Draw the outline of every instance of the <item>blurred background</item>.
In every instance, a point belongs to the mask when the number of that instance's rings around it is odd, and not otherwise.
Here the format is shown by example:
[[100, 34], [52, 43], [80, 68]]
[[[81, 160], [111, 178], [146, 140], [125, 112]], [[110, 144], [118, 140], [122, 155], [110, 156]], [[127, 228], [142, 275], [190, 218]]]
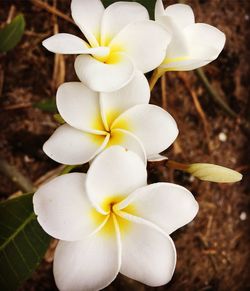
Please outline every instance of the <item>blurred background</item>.
[[[148, 164], [149, 182], [169, 181], [185, 186], [194, 194], [200, 205], [200, 211], [193, 222], [171, 235], [176, 245], [178, 257], [177, 266], [173, 279], [168, 285], [157, 288], [150, 288], [120, 275], [106, 290], [250, 290], [250, 226], [249, 222], [250, 194], [249, 172], [250, 164], [250, 148], [249, 144], [250, 126], [249, 65], [250, 55], [249, 51], [250, 1], [246, 0], [188, 0], [184, 2], [192, 6], [197, 22], [204, 22], [215, 26], [224, 32], [227, 38], [226, 45], [218, 60], [207, 66], [203, 70], [220, 99], [226, 102], [231, 110], [220, 105], [211, 94], [211, 89], [207, 88], [200, 72], [169, 72], [157, 84], [152, 93], [151, 103], [157, 104], [170, 112], [176, 120], [180, 131], [177, 141], [166, 153], [170, 159], [181, 162], [209, 162], [232, 168], [244, 174], [243, 181], [232, 185], [203, 182], [181, 172], [169, 169], [164, 162]], [[56, 112], [54, 98], [58, 87], [62, 82], [78, 80], [73, 69], [74, 56], [55, 55], [45, 50], [41, 44], [42, 40], [58, 32], [66, 32], [81, 36], [80, 32], [70, 19], [70, 0], [0, 0], [0, 28], [10, 22], [17, 14], [23, 13], [26, 23], [24, 35], [16, 47], [6, 53], [0, 53], [0, 199], [4, 200], [11, 196], [17, 196], [33, 187], [38, 186], [61, 171], [63, 167], [48, 158], [42, 151], [42, 145], [58, 125], [54, 117]], [[31, 278], [24, 283], [20, 290], [57, 290], [53, 279], [52, 268], [53, 253], [56, 243], [53, 241], [41, 264]], [[18, 179], [12, 179], [13, 171], [18, 175]], [[177, 2], [165, 1], [166, 6]]]

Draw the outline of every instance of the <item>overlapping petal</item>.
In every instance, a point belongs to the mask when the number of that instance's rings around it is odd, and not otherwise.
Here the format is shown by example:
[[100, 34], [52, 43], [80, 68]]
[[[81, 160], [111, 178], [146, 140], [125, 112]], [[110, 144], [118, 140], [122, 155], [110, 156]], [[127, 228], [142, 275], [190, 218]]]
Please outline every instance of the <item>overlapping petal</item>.
[[104, 12], [101, 25], [101, 45], [108, 45], [109, 41], [120, 31], [127, 25], [132, 22], [146, 20], [150, 19], [146, 8], [140, 4], [135, 2], [127, 2], [116, 2], [107, 7]]
[[225, 44], [225, 34], [218, 29], [210, 25], [203, 23], [196, 23], [185, 28], [183, 32], [188, 40], [189, 45], [190, 49], [192, 45], [192, 56], [198, 58], [206, 60], [213, 60], [218, 57], [219, 54], [223, 48]]
[[98, 46], [98, 41], [100, 36], [99, 33], [100, 29], [101, 21], [104, 11], [104, 7], [101, 1], [99, 0], [72, 0], [71, 5], [72, 18], [73, 18], [75, 22], [89, 41], [93, 47]]
[[105, 129], [102, 120], [99, 103], [99, 94], [91, 90], [79, 82], [69, 82], [61, 85], [58, 89], [56, 98], [57, 106], [59, 112], [64, 120], [69, 124], [74, 127], [86, 132], [100, 134], [105, 134]]
[[164, 59], [167, 47], [170, 41], [170, 35], [164, 28], [153, 21], [142, 21], [138, 22], [134, 22], [129, 24], [114, 37], [110, 44], [110, 48], [115, 47], [121, 47], [123, 52], [127, 53], [131, 57], [135, 63], [137, 68], [144, 73], [148, 72], [159, 66]]
[[173, 143], [176, 138], [178, 134], [178, 129], [175, 121], [172, 116], [161, 108], [157, 106], [149, 104], [144, 104], [135, 106], [129, 109], [118, 117], [113, 123], [112, 128], [121, 128], [131, 132], [140, 139], [144, 146], [146, 153], [148, 156], [159, 153], [166, 149]]
[[131, 204], [136, 215], [145, 219], [155, 224], [169, 234], [193, 220], [198, 211], [198, 204], [191, 193], [185, 188], [175, 184], [169, 183], [155, 183], [157, 184], [148, 185], [137, 190], [117, 205], [116, 204], [117, 209], [123, 209], [125, 212]]
[[171, 34], [175, 34], [176, 30], [180, 31], [184, 28], [192, 24], [194, 24], [195, 20], [194, 15], [192, 8], [188, 5], [184, 4], [177, 4], [169, 5], [164, 11], [164, 7], [162, 1], [163, 0], [158, 0], [156, 1], [155, 10], [155, 20], [158, 22], [162, 23], [165, 27]]
[[[116, 235], [116, 238], [112, 236], [105, 236], [99, 232], [83, 240], [74, 242], [68, 242], [60, 241], [56, 249], [53, 270], [56, 284], [59, 289], [63, 291], [69, 291], [67, 290], [75, 291], [84, 290], [89, 291], [102, 289], [109, 285], [115, 278], [119, 272], [121, 261], [121, 248], [119, 234]], [[110, 221], [109, 226], [109, 233], [112, 229], [115, 234], [114, 226]], [[105, 226], [103, 231], [105, 232]]]
[[122, 262], [120, 272], [128, 277], [141, 282], [149, 286], [160, 286], [169, 282], [172, 278], [176, 263], [176, 252], [174, 244], [170, 237], [151, 225], [151, 224], [135, 217], [126, 217], [131, 220], [130, 228], [121, 236], [122, 248]]
[[162, 64], [161, 64], [160, 68], [166, 69], [168, 71], [187, 71], [191, 70], [196, 69], [205, 65], [209, 63], [211, 61], [205, 61], [201, 59], [195, 59], [197, 58], [189, 59], [189, 57], [185, 57], [185, 58], [168, 59]]
[[[86, 175], [78, 173], [71, 173], [56, 178], [39, 188], [34, 195], [33, 200], [34, 210], [38, 217], [37, 218], [39, 223], [47, 233], [56, 238], [69, 241], [73, 241], [81, 239], [89, 235], [97, 229], [101, 223], [105, 221], [105, 216], [98, 214], [90, 203], [85, 191], [85, 183]], [[96, 223], [97, 220], [93, 220], [92, 216], [98, 218], [98, 223]]]
[[147, 181], [147, 173], [145, 165], [141, 159], [136, 153], [129, 151], [122, 147], [118, 146], [113, 146], [104, 151], [101, 155], [97, 156], [93, 162], [87, 174], [86, 185], [86, 190], [89, 196], [89, 198], [98, 210], [102, 213], [108, 213], [110, 205], [116, 203], [121, 200], [133, 191], [139, 187], [146, 185]]
[[162, 24], [168, 32], [172, 35], [172, 39], [167, 49], [166, 56], [160, 67], [168, 71], [184, 71], [196, 69], [207, 64], [216, 59], [223, 48], [225, 43], [225, 35], [218, 29], [210, 25], [202, 23], [195, 23], [194, 15], [191, 7], [184, 4], [176, 4], [168, 6], [164, 12], [162, 0], [157, 0], [155, 11], [155, 15], [156, 21]]
[[172, 4], [174, 5], [169, 5], [165, 10], [165, 15], [173, 19], [178, 27], [180, 28], [184, 28], [192, 24], [194, 24], [195, 20], [194, 14], [192, 9], [189, 5], [183, 4]]
[[180, 35], [176, 35], [172, 42], [170, 44], [167, 53], [166, 57], [161, 67], [170, 70], [179, 70], [186, 71], [195, 69], [203, 66], [207, 64], [216, 59], [222, 50], [224, 46], [225, 42], [225, 35], [221, 31], [214, 27], [210, 25], [202, 23], [197, 23], [188, 26], [184, 28]]
[[137, 136], [123, 128], [115, 128], [110, 131], [112, 123], [121, 112], [137, 104], [148, 103], [150, 95], [149, 85], [144, 75], [137, 70], [135, 75], [131, 82], [122, 89], [112, 93], [98, 93], [93, 91], [80, 82], [70, 82], [62, 84], [58, 89], [56, 98], [58, 110], [62, 117], [69, 125], [64, 125], [55, 131], [48, 141], [44, 144], [44, 150], [47, 155], [58, 162], [66, 164], [79, 164], [87, 162], [93, 158], [107, 146], [116, 145], [120, 145], [135, 152], [145, 161], [145, 151], [143, 143]]
[[166, 52], [166, 56], [163, 62], [169, 61], [171, 59], [175, 59], [170, 62], [172, 62], [175, 60], [179, 61], [184, 59], [188, 56], [190, 52], [189, 48], [190, 49], [187, 42], [188, 41], [184, 34], [183, 33], [183, 29], [180, 28], [177, 24], [175, 20], [167, 16], [162, 16], [158, 18], [157, 22], [161, 23], [165, 28], [171, 35], [171, 41], [168, 46]]
[[150, 90], [148, 82], [144, 74], [139, 71], [136, 71], [134, 76], [132, 80], [125, 86], [119, 90], [112, 92], [105, 93], [101, 92], [100, 95], [100, 102], [101, 112], [103, 119], [104, 124], [106, 125], [107, 129], [109, 129], [113, 122], [121, 113], [134, 106], [140, 104], [148, 104], [150, 97]]
[[146, 165], [147, 160], [146, 153], [144, 147], [142, 143], [135, 135], [128, 131], [121, 129], [113, 129], [107, 146], [109, 147], [111, 146], [118, 145], [122, 146], [126, 149], [130, 150], [138, 154], [139, 158], [140, 156], [142, 160]]
[[75, 63], [75, 67], [76, 73], [81, 82], [90, 88], [95, 91], [102, 92], [109, 92], [117, 90], [128, 84], [133, 77], [135, 72], [135, 67], [133, 61], [126, 55], [122, 53], [113, 53], [111, 63], [104, 63], [88, 55], [81, 55], [76, 58]]
[[52, 159], [60, 163], [68, 165], [76, 165], [85, 163], [90, 160], [103, 149], [105, 148], [109, 139], [109, 135], [106, 136], [102, 135], [97, 135], [84, 132], [74, 128], [66, 124], [60, 126], [45, 143], [43, 147], [44, 152]]
[[55, 53], [66, 54], [94, 54], [100, 56], [105, 56], [110, 53], [109, 52], [109, 48], [107, 47], [99, 47], [91, 48], [85, 41], [78, 37], [71, 34], [63, 33], [58, 33], [46, 39], [42, 42], [43, 46], [48, 50]]

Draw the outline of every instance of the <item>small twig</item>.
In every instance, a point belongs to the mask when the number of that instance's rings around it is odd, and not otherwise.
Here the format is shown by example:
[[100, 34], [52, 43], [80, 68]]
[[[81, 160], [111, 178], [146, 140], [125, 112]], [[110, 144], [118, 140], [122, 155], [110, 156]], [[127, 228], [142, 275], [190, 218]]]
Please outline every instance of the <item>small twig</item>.
[[46, 33], [38, 33], [34, 31], [29, 30], [25, 30], [24, 35], [25, 35], [33, 37], [38, 37], [42, 39], [48, 36], [49, 35], [46, 31]]
[[210, 234], [212, 226], [213, 220], [213, 216], [209, 216], [208, 219], [207, 227], [205, 236], [206, 238], [210, 236]]
[[68, 16], [59, 10], [40, 0], [30, 0], [32, 3], [38, 7], [39, 7], [65, 20], [73, 24], [75, 24], [73, 20]]
[[221, 97], [216, 91], [210, 83], [204, 72], [201, 68], [197, 69], [195, 71], [197, 75], [203, 83], [209, 93], [216, 103], [221, 106], [221, 107], [228, 115], [232, 117], [236, 117], [237, 115], [228, 105]]
[[12, 110], [23, 109], [32, 107], [32, 103], [28, 102], [29, 103], [22, 103], [10, 105], [2, 106], [2, 108], [0, 109], [5, 110]]
[[13, 181], [22, 191], [27, 192], [33, 192], [34, 190], [34, 188], [31, 181], [20, 172], [19, 171], [15, 166], [11, 165], [5, 160], [0, 158], [0, 172], [7, 177]]
[[213, 255], [217, 254], [217, 251], [213, 249], [206, 249], [208, 250], [204, 250], [203, 253], [207, 255]]
[[15, 13], [16, 8], [15, 7], [14, 5], [11, 5], [8, 15], [6, 22], [8, 24], [11, 22]]
[[179, 75], [185, 87], [188, 91], [190, 94], [192, 98], [196, 109], [199, 115], [200, 116], [203, 123], [203, 125], [207, 141], [208, 146], [209, 148], [209, 136], [210, 138], [208, 122], [204, 111], [200, 103], [197, 95], [195, 91], [191, 89], [189, 84], [184, 74], [185, 73], [180, 72]]
[[167, 107], [167, 99], [166, 84], [166, 76], [164, 73], [161, 79], [161, 87], [162, 101], [162, 105], [163, 109], [165, 109], [166, 111]]
[[[219, 272], [218, 271], [217, 265], [215, 260], [214, 255], [213, 256], [210, 252], [208, 253], [207, 254], [207, 255], [210, 261], [215, 273]], [[197, 236], [205, 249], [205, 250], [209, 250], [209, 246], [208, 243], [203, 235], [200, 233], [201, 234], [197, 234]]]
[[[65, 80], [65, 73], [66, 75], [65, 69], [65, 65], [64, 56], [61, 54], [55, 54], [54, 59], [54, 64], [52, 80], [52, 88], [54, 92]], [[56, 15], [53, 15], [54, 29], [54, 34], [60, 33], [59, 32], [59, 28]], [[56, 2], [55, 0], [53, 1], [54, 9], [56, 9]]]

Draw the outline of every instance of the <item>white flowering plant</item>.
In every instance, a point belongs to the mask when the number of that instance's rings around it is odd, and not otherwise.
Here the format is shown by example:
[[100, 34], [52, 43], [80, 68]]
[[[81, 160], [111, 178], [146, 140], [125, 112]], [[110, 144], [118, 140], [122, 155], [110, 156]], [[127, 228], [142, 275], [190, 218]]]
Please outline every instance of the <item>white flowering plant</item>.
[[[44, 144], [43, 149], [46, 155], [55, 161], [65, 165], [63, 174], [45, 183], [32, 194], [24, 197], [28, 202], [32, 202], [34, 211], [25, 221], [29, 226], [29, 236], [37, 228], [35, 232], [38, 240], [46, 241], [45, 247], [39, 252], [44, 253], [49, 240], [45, 233], [59, 241], [54, 254], [53, 270], [56, 284], [59, 290], [71, 291], [100, 290], [109, 285], [119, 273], [152, 287], [162, 286], [171, 280], [176, 266], [176, 252], [174, 243], [170, 236], [174, 231], [192, 221], [198, 212], [198, 204], [191, 192], [183, 187], [166, 181], [148, 184], [147, 177], [147, 161], [156, 162], [163, 161], [166, 166], [186, 172], [202, 180], [216, 182], [230, 183], [240, 181], [243, 176], [239, 173], [221, 166], [204, 163], [183, 164], [170, 160], [162, 153], [174, 143], [179, 133], [177, 121], [163, 108], [150, 103], [151, 93], [158, 79], [169, 71], [187, 71], [199, 68], [216, 59], [224, 47], [225, 41], [225, 34], [211, 25], [195, 22], [194, 14], [190, 6], [183, 4], [170, 5], [165, 9], [162, 0], [157, 0], [155, 4], [155, 20], [150, 20], [148, 10], [140, 3], [123, 1], [114, 3], [105, 8], [101, 0], [71, 0], [72, 18], [83, 34], [83, 38], [67, 33], [58, 33], [42, 41], [43, 46], [51, 52], [59, 54], [71, 54], [76, 55], [74, 66], [78, 81], [64, 83], [59, 86], [56, 95], [56, 104], [61, 124]], [[79, 166], [88, 163], [89, 167], [87, 172], [79, 171]], [[144, 75], [151, 71], [151, 81]], [[4, 205], [2, 209], [9, 209], [13, 206], [10, 202], [8, 208]], [[30, 220], [39, 224], [29, 225]], [[37, 250], [31, 245], [34, 252]], [[19, 204], [20, 200], [13, 202]], [[5, 271], [4, 275], [10, 275]]]

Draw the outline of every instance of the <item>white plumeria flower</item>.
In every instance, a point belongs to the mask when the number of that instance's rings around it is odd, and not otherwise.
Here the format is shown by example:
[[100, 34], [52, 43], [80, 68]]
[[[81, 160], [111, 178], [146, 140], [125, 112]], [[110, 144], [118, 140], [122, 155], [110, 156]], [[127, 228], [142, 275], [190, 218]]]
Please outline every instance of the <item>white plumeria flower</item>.
[[168, 6], [164, 11], [162, 0], [157, 0], [155, 10], [155, 18], [156, 22], [161, 23], [170, 34], [171, 34], [172, 38], [167, 50], [166, 56], [159, 69], [163, 71], [184, 71], [196, 69], [207, 64], [216, 59], [224, 47], [225, 41], [225, 34], [213, 26], [203, 23], [195, 23], [194, 15], [191, 7], [184, 4], [176, 4]]
[[86, 163], [92, 159], [104, 149], [112, 145], [121, 145], [128, 149], [136, 152], [146, 163], [146, 159], [156, 155], [170, 146], [178, 135], [178, 131], [176, 123], [172, 116], [161, 108], [157, 106], [148, 104], [150, 96], [149, 86], [146, 78], [141, 72], [137, 71], [132, 81], [127, 85], [121, 89], [111, 93], [101, 93], [95, 92], [86, 87], [83, 83], [77, 82], [71, 82], [62, 84], [58, 89], [56, 99], [58, 111], [66, 123], [58, 128], [44, 145], [43, 150], [49, 157], [58, 162], [63, 164], [74, 165]]
[[160, 65], [164, 58], [167, 46], [170, 41], [170, 36], [161, 26], [153, 21], [149, 20], [149, 16], [145, 7], [138, 3], [124, 2], [118, 2], [111, 5], [105, 10], [101, 0], [72, 0], [71, 6], [72, 16], [75, 22], [83, 33], [88, 41], [88, 43], [76, 36], [70, 34], [62, 33], [57, 34], [45, 40], [43, 44], [47, 49], [55, 53], [70, 54], [81, 54], [76, 59], [75, 64], [75, 68], [77, 75], [81, 81], [94, 91], [98, 91], [107, 92], [119, 89], [127, 84], [133, 76], [136, 68], [145, 73], [154, 69]]
[[158, 183], [147, 186], [147, 172], [144, 164], [138, 155], [119, 146], [114, 146], [101, 153], [92, 163], [87, 174], [73, 173], [60, 176], [43, 185], [34, 195], [33, 202], [38, 221], [44, 230], [52, 236], [60, 240], [55, 252], [54, 263], [54, 274], [56, 283], [59, 289], [68, 291], [97, 290], [104, 288], [112, 282], [119, 272], [127, 276], [150, 286], [158, 286], [166, 284], [172, 277], [176, 262], [176, 252], [174, 244], [169, 234], [191, 221], [197, 213], [198, 205], [192, 194], [186, 188], [170, 183]]

